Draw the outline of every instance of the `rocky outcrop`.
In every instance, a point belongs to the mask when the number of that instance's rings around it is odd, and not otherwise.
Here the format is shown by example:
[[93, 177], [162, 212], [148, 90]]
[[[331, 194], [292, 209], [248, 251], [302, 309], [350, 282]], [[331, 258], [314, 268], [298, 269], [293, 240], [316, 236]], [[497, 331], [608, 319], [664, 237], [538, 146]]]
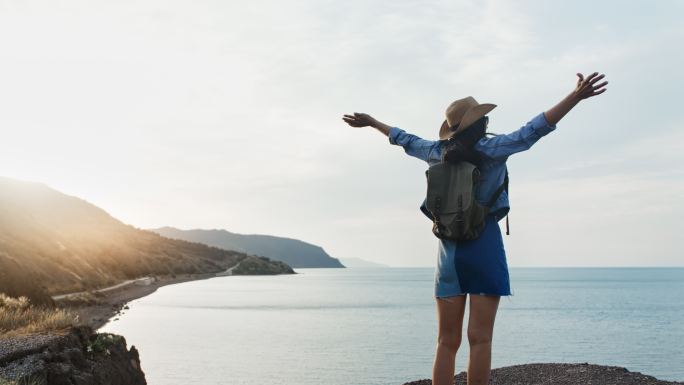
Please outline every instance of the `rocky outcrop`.
[[[585, 363], [533, 363], [492, 369], [490, 378], [489, 385], [585, 385], [589, 384], [598, 385], [682, 385], [684, 382], [671, 382], [659, 380], [654, 377], [635, 372], [631, 372], [624, 367], [596, 365]], [[462, 372], [455, 376], [455, 385], [467, 385], [467, 372]], [[406, 383], [403, 385], [432, 385], [431, 379]]]
[[134, 346], [128, 349], [124, 337], [105, 333], [97, 334], [90, 327], [82, 326], [71, 329], [63, 335], [49, 334], [5, 338], [0, 336], [0, 384], [3, 380], [20, 382], [29, 381], [33, 384], [58, 385], [141, 385], [146, 384], [145, 376], [141, 368], [138, 352]]

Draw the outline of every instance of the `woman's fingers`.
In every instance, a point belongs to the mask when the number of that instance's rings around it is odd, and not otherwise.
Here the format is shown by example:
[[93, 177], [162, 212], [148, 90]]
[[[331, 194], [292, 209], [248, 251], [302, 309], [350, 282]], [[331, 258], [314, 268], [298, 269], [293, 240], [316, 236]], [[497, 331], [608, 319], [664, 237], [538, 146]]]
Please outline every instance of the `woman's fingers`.
[[601, 74], [601, 75], [594, 78], [590, 81], [590, 85], [591, 83], [592, 85], [600, 80], [605, 77], [605, 74]]
[[585, 90], [590, 87], [592, 79], [599, 73], [597, 72], [593, 72], [595, 73], [590, 74], [587, 78], [582, 80], [579, 84], [578, 87]]
[[602, 87], [603, 87], [608, 84], [608, 81], [605, 81], [597, 85], [592, 86], [594, 87], [594, 89], [598, 89]]
[[593, 73], [587, 77], [585, 81], [588, 82], [589, 82], [595, 77], [598, 75], [598, 72], [595, 72]]
[[[586, 89], [599, 87], [602, 85], [596, 85], [596, 83], [605, 77], [605, 74], [600, 74], [597, 72], [593, 72], [595, 73], [590, 74], [587, 78], [580, 81], [579, 80], [579, 84], [580, 88]], [[582, 77], [580, 73], [576, 74], [582, 79]], [[600, 83], [603, 85], [607, 84], [607, 82], [603, 82], [605, 83]]]
[[574, 94], [577, 95], [580, 100], [603, 93], [607, 89], [603, 88], [608, 84], [608, 81], [598, 82], [605, 78], [605, 74], [599, 74], [599, 72], [593, 72], [586, 77], [586, 79], [582, 73], [576, 73], [577, 78], [577, 85]]
[[598, 95], [606, 91], [608, 89], [606, 88], [603, 89], [599, 91], [596, 91], [589, 95], [589, 96], [593, 96]]
[[345, 114], [343, 116], [343, 120], [350, 125], [356, 127], [363, 127], [372, 125], [373, 119], [369, 114], [363, 113], [354, 112], [353, 115]]
[[586, 84], [586, 79], [585, 79], [583, 74], [582, 73], [578, 73], [577, 76], [578, 76], [577, 85], [578, 86], [576, 86], [578, 90], [585, 88]]
[[343, 115], [342, 119], [348, 124], [353, 127], [362, 127], [366, 125], [361, 119], [361, 116], [358, 116], [358, 113], [355, 113], [356, 116], [345, 114]]

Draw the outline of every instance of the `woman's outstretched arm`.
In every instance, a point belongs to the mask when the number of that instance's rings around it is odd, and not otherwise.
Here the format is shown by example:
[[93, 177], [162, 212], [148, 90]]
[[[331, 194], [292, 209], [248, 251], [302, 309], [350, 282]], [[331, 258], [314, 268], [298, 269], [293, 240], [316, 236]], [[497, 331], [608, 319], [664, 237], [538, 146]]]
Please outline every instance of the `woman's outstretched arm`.
[[393, 127], [379, 121], [364, 113], [355, 113], [352, 115], [344, 115], [342, 119], [351, 126], [356, 127], [364, 127], [369, 126], [373, 127], [388, 137], [390, 144], [397, 145], [403, 147], [406, 153], [411, 156], [415, 157], [428, 162], [433, 159], [439, 156], [439, 152], [437, 150], [439, 146], [439, 141], [435, 141], [423, 139], [415, 135], [408, 133], [397, 127]]
[[576, 87], [571, 93], [549, 110], [539, 113], [519, 129], [511, 133], [480, 140], [476, 145], [476, 149], [492, 159], [504, 160], [512, 154], [527, 150], [542, 137], [555, 130], [557, 123], [573, 108], [582, 100], [602, 93], [606, 90], [604, 86], [609, 82], [596, 83], [606, 75], [597, 76], [599, 72], [595, 72], [586, 79], [580, 73], [576, 74], [579, 78]]
[[604, 86], [608, 84], [607, 80], [597, 85], [596, 83], [604, 77], [604, 73], [597, 77], [598, 72], [595, 72], [584, 79], [582, 73], [577, 73], [578, 79], [576, 89], [573, 91], [556, 105], [544, 113], [546, 119], [549, 124], [553, 126], [557, 123], [573, 108], [582, 100], [602, 93], [607, 90]]

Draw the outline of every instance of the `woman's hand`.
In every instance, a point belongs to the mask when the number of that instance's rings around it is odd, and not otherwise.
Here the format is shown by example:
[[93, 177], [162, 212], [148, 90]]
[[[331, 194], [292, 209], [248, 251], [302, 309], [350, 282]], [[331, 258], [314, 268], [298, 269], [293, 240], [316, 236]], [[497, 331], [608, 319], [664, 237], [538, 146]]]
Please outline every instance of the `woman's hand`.
[[370, 126], [375, 128], [382, 133], [387, 136], [389, 135], [390, 126], [375, 119], [369, 115], [364, 113], [356, 113], [356, 112], [352, 115], [343, 115], [343, 120], [351, 126], [356, 127], [363, 127]]
[[598, 95], [606, 91], [606, 88], [602, 88], [609, 82], [605, 81], [599, 84], [596, 84], [598, 81], [605, 77], [604, 73], [597, 77], [598, 72], [594, 72], [585, 79], [581, 73], [577, 73], [578, 79], [576, 88], [573, 92], [573, 96], [579, 101], [593, 96]]
[[545, 112], [544, 114], [548, 124], [553, 125], [557, 124], [564, 116], [582, 100], [602, 93], [606, 91], [606, 88], [602, 88], [608, 83], [607, 81], [597, 84], [596, 83], [604, 77], [604, 73], [597, 77], [598, 72], [594, 72], [585, 79], [581, 73], [577, 73], [578, 79], [576, 88], [562, 100], [553, 107]]
[[344, 115], [342, 119], [351, 126], [356, 127], [360, 127], [373, 126], [378, 122], [374, 118], [367, 114], [363, 113], [356, 113], [356, 112], [352, 115]]

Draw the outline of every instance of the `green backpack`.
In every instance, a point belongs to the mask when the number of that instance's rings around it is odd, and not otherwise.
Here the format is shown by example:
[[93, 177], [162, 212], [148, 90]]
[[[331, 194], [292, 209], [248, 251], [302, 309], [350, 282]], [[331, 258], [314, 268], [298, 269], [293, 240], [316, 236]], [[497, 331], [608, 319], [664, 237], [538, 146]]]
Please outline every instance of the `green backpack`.
[[485, 226], [485, 220], [490, 209], [504, 190], [508, 191], [508, 173], [506, 172], [504, 183], [495, 191], [486, 206], [479, 203], [476, 199], [476, 192], [480, 182], [480, 170], [473, 163], [462, 161], [455, 163], [444, 161], [433, 165], [426, 171], [427, 183], [427, 192], [426, 207], [433, 219], [433, 234], [441, 239], [447, 239], [455, 241], [472, 240], [479, 237]]

